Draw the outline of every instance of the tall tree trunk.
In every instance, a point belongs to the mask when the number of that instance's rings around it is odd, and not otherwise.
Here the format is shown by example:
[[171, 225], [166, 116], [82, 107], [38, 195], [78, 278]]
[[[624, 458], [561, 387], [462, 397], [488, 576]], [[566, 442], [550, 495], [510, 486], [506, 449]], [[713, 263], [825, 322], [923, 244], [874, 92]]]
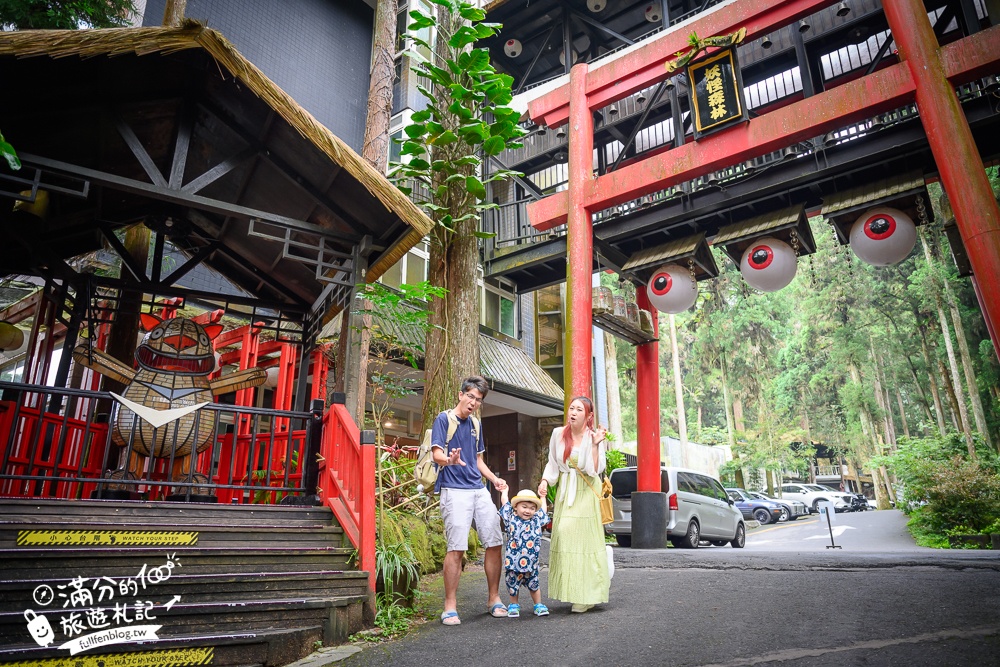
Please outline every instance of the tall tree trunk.
[[679, 438], [682, 448], [686, 446], [688, 441], [687, 436], [686, 417], [684, 404], [682, 378], [681, 377], [678, 346], [677, 342], [675, 318], [673, 314], [668, 315], [672, 360], [676, 402], [677, 404], [677, 418]]
[[[387, 165], [394, 71], [393, 55], [395, 44], [396, 22], [396, 3], [392, 0], [379, 0], [376, 7], [375, 30], [362, 158], [380, 173], [384, 173]], [[372, 308], [368, 300], [352, 301], [342, 317], [335, 390], [348, 393], [346, 407], [363, 430], [367, 390], [371, 318], [366, 312]], [[356, 383], [347, 380], [348, 373], [357, 378]], [[356, 305], [360, 313], [352, 312]]]
[[[951, 335], [946, 316], [941, 301], [940, 295], [936, 294], [934, 299], [951, 372], [951, 382], [958, 408], [961, 427], [965, 437], [970, 458], [976, 459], [975, 448], [962, 389], [960, 374], [956, 357], [951, 340]], [[936, 263], [933, 258], [924, 233], [919, 233], [927, 263], [932, 272], [936, 271]]]
[[621, 417], [621, 404], [617, 362], [615, 337], [611, 335], [603, 335], [604, 343], [605, 372], [608, 402], [608, 430], [615, 435], [616, 442], [620, 444], [623, 439]]
[[[928, 381], [932, 395], [934, 408], [940, 435], [944, 437], [947, 432], [944, 413], [929, 347], [927, 339], [926, 328], [924, 324], [919, 324], [918, 327], [921, 338], [921, 344], [922, 352], [927, 369]], [[914, 380], [918, 387], [921, 385], [914, 374]]]
[[901, 423], [904, 435], [909, 439], [910, 434], [904, 408], [904, 404], [900, 392], [897, 387], [896, 395], [898, 406], [900, 413]]
[[[886, 494], [886, 487], [881, 478], [880, 471], [877, 466], [870, 466], [871, 455], [866, 451], [862, 456], [858, 457], [863, 466], [870, 468], [877, 505], [879, 509], [890, 509], [890, 504]], [[859, 410], [863, 435], [873, 447], [877, 447], [877, 440], [873, 417], [863, 404]], [[849, 372], [852, 379], [859, 387], [863, 386], [860, 370], [852, 360], [848, 365]], [[859, 478], [863, 470], [860, 465], [857, 469]]]
[[738, 396], [734, 396], [732, 405], [733, 409], [733, 416], [737, 432], [745, 432], [746, 430], [744, 416], [742, 399]]
[[959, 410], [959, 406], [951, 380], [946, 367], [941, 359], [937, 359], [938, 374], [941, 379], [945, 394], [947, 396], [951, 410], [952, 424], [956, 432], [962, 432], [962, 426], [958, 420]]
[[967, 390], [969, 395], [977, 430], [982, 436], [988, 446], [992, 448], [994, 444], [986, 422], [985, 415], [976, 380], [975, 371], [961, 320], [961, 316], [949, 287], [946, 282], [946, 296], [960, 354], [961, 364], [964, 370]]
[[[728, 365], [723, 351], [719, 356], [722, 379], [723, 397], [724, 402], [728, 441], [734, 461], [739, 462], [740, 457], [736, 449], [735, 424], [731, 393], [729, 388]], [[746, 488], [742, 468], [738, 462], [735, 474], [736, 479], [736, 483], [739, 488]]]
[[163, 22], [163, 26], [168, 27], [179, 27], [184, 19], [185, 15], [187, 0], [166, 0], [165, 5]]
[[381, 173], [385, 172], [389, 143], [389, 131], [393, 101], [394, 58], [396, 35], [396, 0], [378, 0], [376, 8], [374, 41], [367, 109], [367, 115], [362, 153], [363, 158]]
[[[802, 416], [802, 425], [805, 433], [806, 441], [806, 446], [811, 449], [812, 448], [811, 427], [808, 410], [804, 410]], [[810, 483], [815, 483], [815, 458], [813, 457], [809, 463], [809, 473], [808, 478]], [[801, 405], [806, 406], [806, 401], [805, 390], [800, 388], [800, 395]]]
[[[466, 377], [480, 374], [479, 314], [479, 291], [476, 280], [479, 259], [477, 238], [478, 216], [464, 218], [472, 209], [472, 203], [465, 188], [465, 178], [445, 182], [440, 172], [436, 172], [431, 188], [437, 192], [442, 185], [448, 189], [448, 196], [440, 199], [449, 203], [449, 209], [435, 213], [435, 220], [440, 221], [444, 215], [450, 215], [452, 220], [458, 220], [451, 231], [439, 222], [431, 233], [428, 280], [431, 284], [448, 290], [444, 298], [431, 300], [425, 358], [425, 382], [422, 412], [424, 423], [429, 425], [439, 412], [455, 405], [461, 381]], [[436, 46], [439, 53], [448, 53], [447, 35], [454, 34], [453, 17], [448, 8], [438, 5], [438, 29]], [[454, 162], [458, 155], [455, 144], [434, 147], [426, 159], [443, 159]], [[467, 165], [458, 170], [465, 177], [473, 175], [474, 166]], [[435, 90], [439, 99], [447, 99], [450, 90]]]
[[[874, 380], [874, 395], [879, 409], [882, 413], [882, 427], [885, 445], [890, 448], [895, 448], [895, 441], [893, 437], [891, 423], [892, 417], [890, 407], [886, 402], [882, 386], [881, 371], [878, 356], [875, 351], [873, 339], [870, 338], [870, 350], [875, 369]], [[882, 455], [885, 452], [877, 452]]]

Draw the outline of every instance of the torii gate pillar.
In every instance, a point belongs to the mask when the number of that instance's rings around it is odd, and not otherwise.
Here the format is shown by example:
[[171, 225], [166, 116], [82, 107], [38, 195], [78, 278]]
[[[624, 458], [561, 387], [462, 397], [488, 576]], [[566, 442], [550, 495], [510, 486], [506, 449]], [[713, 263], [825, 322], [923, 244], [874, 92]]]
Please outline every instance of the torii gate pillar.
[[985, 297], [979, 300], [995, 349], [1000, 356], [1000, 342], [996, 337], [1000, 324], [1000, 267], [1000, 208], [993, 194], [979, 153], [966, 118], [952, 85], [947, 78], [935, 34], [923, 4], [920, 0], [884, 0], [883, 9], [894, 40], [915, 84], [916, 105], [945, 190], [955, 214], [956, 222], [974, 272], [978, 291]]
[[[586, 83], [588, 68], [587, 63], [579, 63], [571, 69], [570, 78], [568, 171], [567, 250], [567, 309], [564, 353], [569, 357], [564, 382], [566, 406], [576, 396], [590, 396], [592, 384], [592, 327], [593, 224], [586, 200], [593, 182], [594, 146], [594, 121], [588, 100]], [[632, 500], [650, 508], [633, 512], [633, 526], [634, 546], [664, 548], [666, 541], [666, 498], [660, 489], [659, 381], [658, 346], [655, 342], [637, 347], [637, 399], [639, 475], [637, 491]], [[652, 312], [654, 321], [656, 312], [649, 303], [644, 290], [637, 296], [641, 307]]]
[[570, 101], [568, 143], [568, 183], [569, 205], [567, 223], [567, 309], [564, 352], [568, 357], [564, 379], [565, 408], [568, 412], [569, 402], [576, 396], [591, 396], [592, 378], [592, 297], [593, 229], [591, 215], [585, 204], [587, 189], [593, 180], [594, 120], [588, 104], [586, 85], [588, 66], [585, 62], [573, 66], [570, 73]]

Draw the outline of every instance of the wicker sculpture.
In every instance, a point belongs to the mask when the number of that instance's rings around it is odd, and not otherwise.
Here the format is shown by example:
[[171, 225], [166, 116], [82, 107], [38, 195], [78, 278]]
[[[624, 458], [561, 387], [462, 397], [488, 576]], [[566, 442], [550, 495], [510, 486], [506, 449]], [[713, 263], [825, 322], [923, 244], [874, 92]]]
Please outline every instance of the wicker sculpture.
[[121, 405], [111, 436], [116, 444], [125, 447], [131, 444], [134, 453], [145, 456], [182, 458], [210, 447], [216, 428], [215, 420], [209, 416], [199, 416], [200, 409], [218, 395], [262, 385], [266, 378], [265, 370], [258, 368], [241, 370], [212, 381], [208, 378], [215, 368], [215, 357], [211, 341], [222, 332], [224, 326], [216, 324], [201, 325], [187, 318], [160, 319], [152, 315], [141, 314], [141, 322], [146, 333], [134, 354], [139, 369], [134, 370], [108, 354], [81, 343], [74, 351], [75, 361], [126, 385], [123, 396], [112, 394]]

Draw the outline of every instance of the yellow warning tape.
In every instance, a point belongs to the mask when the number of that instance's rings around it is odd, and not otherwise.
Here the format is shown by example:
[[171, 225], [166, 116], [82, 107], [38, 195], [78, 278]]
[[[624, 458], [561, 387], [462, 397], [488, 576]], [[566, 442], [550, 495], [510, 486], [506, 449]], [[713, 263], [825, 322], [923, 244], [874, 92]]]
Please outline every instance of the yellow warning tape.
[[212, 664], [214, 657], [214, 647], [203, 647], [114, 654], [81, 655], [14, 662], [0, 663], [0, 667], [183, 667]]
[[114, 546], [192, 546], [197, 544], [199, 535], [198, 531], [130, 531], [108, 530], [19, 530], [15, 544], [19, 547], [59, 546], [89, 546], [93, 547]]

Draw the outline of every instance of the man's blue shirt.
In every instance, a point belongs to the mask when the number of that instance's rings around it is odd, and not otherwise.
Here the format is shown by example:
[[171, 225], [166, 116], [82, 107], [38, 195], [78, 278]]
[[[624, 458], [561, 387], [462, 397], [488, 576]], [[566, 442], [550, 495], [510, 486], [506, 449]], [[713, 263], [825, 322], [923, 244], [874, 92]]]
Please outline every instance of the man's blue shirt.
[[432, 446], [441, 446], [447, 457], [454, 448], [461, 448], [461, 459], [467, 465], [463, 466], [458, 464], [439, 467], [439, 472], [435, 489], [439, 492], [443, 488], [466, 489], [477, 489], [483, 486], [481, 473], [478, 468], [478, 454], [484, 451], [481, 434], [475, 440], [472, 435], [472, 417], [464, 419], [458, 418], [458, 426], [450, 442], [446, 444], [448, 429], [448, 417], [445, 411], [436, 416], [433, 426], [431, 440]]

